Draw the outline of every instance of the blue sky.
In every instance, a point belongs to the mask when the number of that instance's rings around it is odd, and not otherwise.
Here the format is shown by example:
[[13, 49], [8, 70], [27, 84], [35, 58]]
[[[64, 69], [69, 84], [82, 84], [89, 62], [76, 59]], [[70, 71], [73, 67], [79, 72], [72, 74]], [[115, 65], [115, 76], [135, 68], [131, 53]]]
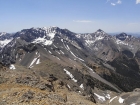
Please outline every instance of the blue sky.
[[94, 32], [99, 28], [105, 31], [106, 32], [140, 32], [140, 0], [0, 0], [0, 32], [16, 32], [25, 29], [33, 27], [42, 27], [57, 26], [61, 28], [66, 28], [74, 32], [81, 33], [89, 33]]

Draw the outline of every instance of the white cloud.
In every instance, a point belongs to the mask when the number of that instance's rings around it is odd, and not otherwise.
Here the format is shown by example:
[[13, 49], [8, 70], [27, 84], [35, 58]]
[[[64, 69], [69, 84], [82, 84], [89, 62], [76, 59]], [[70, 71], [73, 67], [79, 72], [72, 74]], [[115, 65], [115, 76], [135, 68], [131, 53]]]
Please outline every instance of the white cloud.
[[112, 7], [113, 6], [117, 5], [115, 3], [111, 3]]
[[136, 4], [140, 3], [140, 0], [136, 0]]
[[86, 23], [91, 23], [93, 21], [87, 20], [73, 20], [73, 22]]
[[119, 0], [117, 2], [117, 4], [121, 4], [122, 2], [123, 1]]
[[[122, 0], [116, 0], [116, 2], [112, 2], [111, 5], [114, 6], [119, 5], [117, 4], [122, 4]], [[111, 1], [112, 0], [107, 0], [107, 2]]]

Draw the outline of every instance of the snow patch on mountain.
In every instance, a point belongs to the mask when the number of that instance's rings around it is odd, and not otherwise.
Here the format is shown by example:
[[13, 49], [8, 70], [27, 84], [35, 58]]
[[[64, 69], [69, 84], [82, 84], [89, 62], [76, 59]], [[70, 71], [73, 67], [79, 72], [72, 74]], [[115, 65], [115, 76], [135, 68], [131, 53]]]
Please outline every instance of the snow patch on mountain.
[[55, 57], [59, 60], [61, 59], [59, 57]]
[[110, 99], [110, 97], [111, 99], [110, 94], [106, 94], [105, 98], [106, 97], [108, 99]]
[[56, 51], [59, 55], [61, 53], [57, 51]]
[[57, 46], [53, 44], [54, 47], [57, 48], [59, 48]]
[[65, 53], [61, 50], [59, 51], [63, 54]]
[[79, 59], [79, 60], [84, 62], [84, 60], [78, 57], [71, 51], [69, 46], [67, 44], [68, 50], [69, 52], [70, 50], [70, 52], [75, 58]]
[[37, 60], [36, 64], [40, 64], [41, 63], [39, 58], [38, 60], [37, 58]]
[[35, 39], [32, 43], [39, 43], [45, 45], [51, 45], [53, 42], [53, 40], [49, 40], [45, 39], [45, 35], [44, 37], [41, 38], [41, 37]]
[[69, 75], [71, 79], [75, 82], [77, 82], [77, 81], [74, 77], [68, 70], [64, 69], [64, 71], [65, 71], [67, 75]]
[[116, 39], [116, 43], [119, 44], [128, 45], [128, 43], [125, 43], [125, 42], [118, 39]]
[[77, 58], [75, 54], [71, 51], [69, 52], [76, 58]]
[[10, 69], [14, 70], [15, 69], [16, 69], [14, 65], [12, 63], [9, 68]]
[[70, 90], [70, 85], [67, 84], [67, 85]]
[[55, 33], [50, 33], [48, 34], [47, 35], [51, 38], [49, 39], [53, 39], [55, 35]]
[[118, 97], [116, 96], [114, 97], [111, 99], [110, 99], [109, 103], [110, 103], [116, 98]]
[[84, 91], [84, 87], [82, 83], [79, 87], [83, 89]]
[[34, 67], [32, 66], [35, 62], [37, 59], [38, 58], [34, 58], [29, 67], [30, 68]]
[[100, 40], [101, 40], [105, 37], [101, 36], [97, 36], [99, 37], [96, 37], [95, 41]]
[[51, 51], [47, 51], [51, 54], [53, 53]]
[[42, 27], [44, 28], [40, 28], [45, 31], [47, 32], [45, 33], [56, 33], [56, 29], [59, 27]]
[[102, 102], [106, 101], [104, 96], [101, 96], [95, 93], [93, 94]]
[[123, 103], [124, 102], [124, 98], [123, 100], [120, 96], [118, 101], [120, 102], [118, 103]]
[[67, 44], [67, 49], [70, 50], [69, 46]]
[[[96, 36], [94, 37], [91, 38], [93, 39], [89, 38], [91, 39], [87, 38], [86, 38], [85, 42], [87, 42], [85, 44], [89, 46], [92, 44], [93, 44], [97, 41], [104, 39], [104, 37], [102, 36]], [[88, 36], [87, 35], [87, 37], [88, 37]]]
[[61, 42], [63, 42], [63, 39], [61, 39]]
[[77, 38], [81, 38], [81, 34], [77, 34], [76, 36]]
[[12, 37], [11, 39], [0, 40], [0, 46], [1, 48], [5, 47], [8, 43], [12, 41]]
[[[57, 32], [56, 31], [57, 27], [47, 27], [49, 28], [44, 27], [42, 28], [31, 28], [35, 31], [32, 32], [37, 33], [43, 32], [44, 34], [44, 35], [42, 38], [41, 36], [36, 38], [33, 42], [32, 40], [32, 43], [40, 43], [44, 45], [51, 45], [53, 42], [53, 40]], [[49, 39], [48, 40], [48, 38], [49, 38]], [[56, 47], [56, 46], [55, 45], [55, 47]]]
[[136, 105], [136, 103], [131, 103], [133, 104], [129, 104], [132, 105]]
[[89, 45], [93, 44], [95, 41], [91, 40], [85, 40], [85, 42]]
[[0, 36], [6, 35], [6, 32], [2, 32], [1, 31]]
[[78, 57], [77, 57], [79, 60], [84, 62], [84, 60]]
[[84, 64], [88, 69], [94, 73], [95, 73], [93, 69], [89, 67], [85, 64]]

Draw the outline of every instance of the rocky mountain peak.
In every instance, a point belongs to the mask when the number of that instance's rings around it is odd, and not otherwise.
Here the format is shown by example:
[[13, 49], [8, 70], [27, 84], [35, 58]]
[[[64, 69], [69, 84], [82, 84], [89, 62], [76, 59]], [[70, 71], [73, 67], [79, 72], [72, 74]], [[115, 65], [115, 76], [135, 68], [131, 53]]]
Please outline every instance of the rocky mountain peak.
[[99, 29], [94, 33], [92, 33], [96, 36], [94, 37], [103, 37], [108, 36], [103, 30]]
[[103, 30], [99, 29], [94, 33], [105, 33]]
[[96, 30], [99, 32], [103, 32], [103, 30], [101, 29]]
[[46, 31], [46, 33], [55, 33], [61, 30], [60, 29], [60, 28], [55, 26], [51, 26], [49, 27], [45, 27], [39, 28]]
[[39, 40], [48, 40], [53, 39], [56, 33], [61, 33], [61, 29], [57, 27], [49, 27], [35, 28], [34, 27], [29, 29], [24, 29], [18, 32], [14, 35], [14, 38], [19, 37], [24, 40], [28, 42], [30, 42], [34, 41], [39, 38], [41, 39]]
[[127, 34], [123, 32], [121, 33], [117, 35], [116, 34], [116, 38], [123, 41], [128, 38], [132, 38], [132, 36]]

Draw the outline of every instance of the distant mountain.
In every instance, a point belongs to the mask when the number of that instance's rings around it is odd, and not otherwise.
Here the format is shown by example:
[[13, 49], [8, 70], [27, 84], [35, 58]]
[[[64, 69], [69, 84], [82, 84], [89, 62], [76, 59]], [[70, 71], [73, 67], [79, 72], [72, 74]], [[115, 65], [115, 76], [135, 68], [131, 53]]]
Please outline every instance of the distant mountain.
[[[79, 94], [79, 93], [89, 98], [94, 102], [106, 104], [109, 101], [116, 95], [125, 92], [131, 91], [136, 88], [140, 88], [140, 38], [124, 33], [117, 34], [113, 36], [108, 34], [100, 29], [93, 33], [83, 34], [78, 34], [71, 31], [67, 29], [61, 29], [58, 27], [44, 27], [42, 28], [36, 28], [24, 29], [18, 32], [13, 34], [5, 33], [0, 33], [0, 66], [2, 70], [8, 67], [8, 71], [12, 73], [7, 75], [10, 77], [8, 78], [14, 78], [10, 80], [12, 84], [13, 83], [25, 85], [26, 83], [28, 86], [39, 87], [42, 81], [34, 78], [41, 78], [44, 82], [44, 78], [51, 79], [51, 75], [53, 79], [53, 83], [50, 88], [49, 85], [43, 85], [45, 90], [49, 87], [50, 91], [54, 91], [55, 86], [52, 86], [56, 80], [61, 80], [66, 89], [70, 90]], [[31, 71], [31, 77], [19, 77], [21, 73], [30, 74]], [[16, 76], [12, 77], [13, 73], [16, 72]], [[33, 83], [34, 79], [39, 82]], [[36, 77], [32, 77], [34, 73]], [[30, 79], [26, 81], [27, 78], [31, 78]], [[50, 77], [47, 77], [48, 74]]]
[[[137, 33], [131, 32], [125, 32], [129, 35], [131, 35], [136, 37], [140, 37], [140, 32], [135, 32]], [[114, 33], [107, 33], [110, 35], [116, 35], [121, 33], [122, 32], [118, 32]]]

